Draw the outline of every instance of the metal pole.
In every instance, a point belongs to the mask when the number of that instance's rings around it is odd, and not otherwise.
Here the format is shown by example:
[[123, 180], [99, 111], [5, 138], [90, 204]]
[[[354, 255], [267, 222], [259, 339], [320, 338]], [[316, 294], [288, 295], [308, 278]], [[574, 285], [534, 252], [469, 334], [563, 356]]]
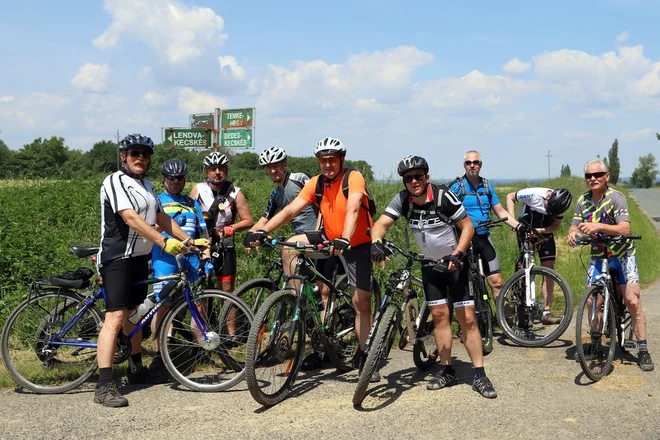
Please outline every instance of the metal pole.
[[551, 179], [550, 159], [550, 157], [552, 157], [549, 150], [547, 154], [548, 164], [548, 179]]
[[119, 170], [121, 169], [120, 162], [120, 144], [119, 131], [118, 128], [116, 133], [117, 145], [117, 170]]

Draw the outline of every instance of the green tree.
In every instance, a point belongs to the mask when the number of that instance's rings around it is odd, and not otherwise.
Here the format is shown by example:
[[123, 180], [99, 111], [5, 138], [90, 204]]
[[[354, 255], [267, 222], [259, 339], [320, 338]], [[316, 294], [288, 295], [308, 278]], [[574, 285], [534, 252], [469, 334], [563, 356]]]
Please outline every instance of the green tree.
[[609, 170], [610, 174], [610, 182], [614, 185], [618, 184], [620, 173], [620, 162], [618, 156], [618, 139], [615, 139], [614, 143], [613, 143], [611, 148], [608, 152], [608, 158], [604, 161]]
[[560, 175], [560, 177], [570, 177], [571, 175], [571, 170], [569, 165], [567, 163], [566, 165], [562, 165]]
[[90, 150], [84, 154], [84, 161], [87, 168], [91, 173], [95, 174], [100, 173], [105, 174], [109, 174], [117, 170], [117, 143], [112, 141], [101, 141], [95, 143]]
[[5, 142], [0, 139], [0, 177], [8, 177], [11, 173], [14, 152], [5, 144]]
[[633, 172], [630, 183], [634, 187], [650, 188], [653, 185], [658, 174], [657, 166], [655, 158], [650, 152], [648, 155], [639, 157], [639, 165]]
[[69, 149], [64, 143], [64, 138], [54, 136], [46, 140], [39, 138], [29, 144], [24, 145], [24, 147], [16, 153], [14, 157], [16, 165], [15, 169], [19, 175], [30, 177], [43, 177], [45, 172], [50, 176], [60, 176], [64, 169], [64, 165], [69, 159], [70, 153]]

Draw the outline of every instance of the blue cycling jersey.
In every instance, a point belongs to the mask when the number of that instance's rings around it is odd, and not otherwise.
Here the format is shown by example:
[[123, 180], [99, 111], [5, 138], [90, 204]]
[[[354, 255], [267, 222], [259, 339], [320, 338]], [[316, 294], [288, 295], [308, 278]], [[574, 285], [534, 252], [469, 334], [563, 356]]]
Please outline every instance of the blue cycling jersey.
[[[451, 191], [455, 193], [462, 202], [475, 228], [475, 235], [489, 235], [491, 231], [487, 228], [476, 228], [479, 222], [487, 221], [489, 218], [489, 214], [492, 207], [500, 203], [500, 202], [491, 183], [488, 181], [490, 196], [488, 194], [482, 178], [476, 189], [464, 175], [461, 179], [463, 183], [462, 186], [459, 180], [450, 186]], [[461, 186], [465, 187], [465, 194], [462, 193]]]
[[[178, 225], [190, 236], [194, 238], [199, 238], [208, 229], [202, 213], [201, 207], [198, 202], [188, 197], [181, 195], [174, 196], [163, 192], [158, 197], [165, 213], [174, 218]], [[177, 266], [175, 257], [165, 252], [160, 246], [154, 245], [152, 251], [152, 266], [155, 277], [174, 274], [177, 270]], [[200, 266], [200, 260], [195, 256], [186, 257], [187, 263], [191, 270], [188, 270], [189, 281], [194, 282], [199, 278], [197, 270]], [[160, 291], [165, 283], [157, 283], [153, 285], [153, 290], [157, 298]], [[171, 237], [168, 233], [162, 232], [165, 237]]]

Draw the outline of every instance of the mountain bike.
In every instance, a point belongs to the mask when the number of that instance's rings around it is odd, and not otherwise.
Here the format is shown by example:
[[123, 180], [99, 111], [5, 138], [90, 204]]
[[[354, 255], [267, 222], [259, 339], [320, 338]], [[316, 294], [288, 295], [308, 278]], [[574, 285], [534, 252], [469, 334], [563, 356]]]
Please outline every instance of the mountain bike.
[[[576, 343], [578, 360], [585, 375], [594, 381], [598, 381], [611, 372], [617, 342], [622, 351], [626, 352], [637, 348], [637, 343], [633, 339], [633, 327], [630, 313], [625, 304], [623, 296], [619, 290], [619, 285], [616, 274], [610, 266], [609, 258], [600, 258], [600, 274], [596, 276], [594, 282], [581, 299], [576, 320]], [[580, 237], [579, 245], [583, 246], [593, 244], [603, 245], [609, 255], [609, 246], [621, 243], [625, 240], [636, 240], [641, 239], [641, 235], [621, 235], [617, 236], [603, 236], [599, 237], [589, 236]]]
[[[520, 252], [515, 267], [517, 271], [505, 282], [497, 299], [497, 318], [504, 335], [519, 345], [526, 347], [537, 347], [544, 346], [554, 341], [562, 335], [568, 327], [572, 318], [573, 308], [573, 295], [568, 283], [563, 276], [552, 269], [542, 266], [536, 266], [534, 258], [536, 249], [543, 245], [545, 238], [537, 230], [526, 224], [527, 228], [521, 228], [516, 231]], [[550, 311], [554, 316], [561, 316], [561, 321], [557, 324], [544, 324], [542, 319], [544, 310], [544, 297], [551, 294]]]
[[[89, 284], [72, 285], [55, 277], [47, 281], [36, 281], [32, 283], [26, 299], [15, 308], [5, 323], [0, 343], [4, 365], [17, 383], [34, 392], [50, 394], [68, 391], [82, 384], [93, 374], [97, 367], [97, 339], [103, 320], [102, 304], [105, 298], [105, 289], [84, 290]], [[162, 358], [170, 375], [184, 386], [199, 391], [216, 391], [226, 389], [242, 380], [243, 374], [244, 345], [235, 343], [235, 338], [223, 331], [228, 323], [217, 320], [219, 310], [227, 303], [236, 308], [236, 328], [249, 327], [253, 318], [252, 312], [240, 299], [228, 293], [213, 289], [200, 289], [201, 280], [191, 286], [192, 266], [186, 263], [188, 257], [181, 255], [176, 259], [179, 270], [176, 274], [148, 279], [137, 284], [152, 284], [163, 281], [168, 281], [160, 293], [161, 300], [138, 322], [136, 328], [128, 335], [119, 332], [114, 363], [126, 362], [131, 352], [131, 339], [143, 328], [147, 327], [155, 313], [166, 303], [172, 303], [157, 330]], [[191, 249], [191, 254], [199, 254], [199, 250]]]
[[[322, 356], [324, 349], [332, 363], [341, 373], [353, 369], [353, 360], [359, 352], [359, 343], [355, 327], [355, 311], [350, 293], [338, 289], [314, 267], [311, 257], [330, 255], [328, 246], [321, 243], [287, 242], [276, 238], [269, 241], [271, 245], [294, 248], [298, 255], [294, 273], [288, 278], [300, 280], [299, 290], [285, 289], [270, 294], [258, 311], [248, 337], [246, 353], [246, 379], [251, 396], [263, 406], [272, 406], [286, 398], [291, 391], [301, 365], [305, 345], [308, 341], [315, 352]], [[329, 296], [325, 306], [315, 281], [320, 281], [329, 288]]]
[[[359, 372], [359, 378], [353, 397], [353, 406], [360, 406], [365, 397], [368, 385], [374, 372], [380, 369], [386, 361], [388, 357], [397, 332], [402, 330], [401, 323], [403, 315], [408, 313], [407, 326], [408, 333], [417, 336], [414, 351], [420, 360], [422, 355], [427, 355], [426, 349], [422, 340], [430, 335], [417, 331], [420, 324], [416, 317], [415, 307], [410, 304], [418, 305], [417, 291], [410, 286], [413, 283], [421, 285], [421, 280], [411, 276], [414, 263], [420, 262], [424, 265], [431, 265], [440, 273], [447, 272], [447, 265], [435, 260], [427, 258], [421, 255], [405, 251], [390, 241], [382, 240], [391, 255], [397, 253], [406, 258], [406, 264], [404, 269], [395, 271], [390, 275], [388, 284], [381, 304], [375, 315], [371, 329], [366, 341], [364, 350], [365, 356]], [[421, 325], [422, 332], [428, 331], [429, 326]], [[435, 341], [431, 328], [430, 337], [435, 347]], [[437, 357], [437, 348], [435, 354], [434, 362]], [[400, 304], [394, 301], [400, 299]], [[423, 308], [427, 309], [425, 301]]]

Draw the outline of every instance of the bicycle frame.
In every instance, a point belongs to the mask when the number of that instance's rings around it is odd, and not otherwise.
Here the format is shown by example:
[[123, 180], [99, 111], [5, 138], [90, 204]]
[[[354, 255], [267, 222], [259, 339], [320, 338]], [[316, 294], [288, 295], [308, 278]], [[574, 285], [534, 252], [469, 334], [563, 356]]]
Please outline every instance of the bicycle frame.
[[534, 279], [531, 276], [531, 270], [536, 265], [535, 260], [535, 244], [527, 234], [533, 235], [538, 240], [542, 243], [545, 239], [532, 228], [533, 232], [527, 233], [518, 239], [521, 246], [519, 257], [516, 264], [516, 270], [524, 269], [525, 273], [525, 307], [531, 307], [534, 305], [536, 288]]

